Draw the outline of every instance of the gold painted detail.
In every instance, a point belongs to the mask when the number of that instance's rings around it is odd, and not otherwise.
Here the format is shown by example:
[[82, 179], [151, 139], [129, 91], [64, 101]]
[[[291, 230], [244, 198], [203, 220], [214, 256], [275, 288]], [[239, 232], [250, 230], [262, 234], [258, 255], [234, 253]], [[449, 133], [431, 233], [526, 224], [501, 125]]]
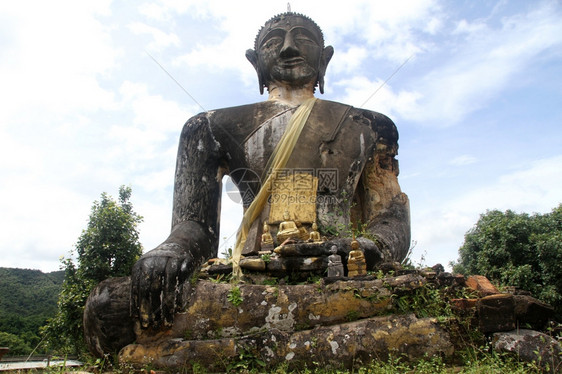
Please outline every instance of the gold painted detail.
[[288, 173], [284, 175], [279, 174], [273, 179], [269, 187], [271, 192], [269, 201], [271, 205], [269, 216], [269, 222], [275, 224], [286, 221], [285, 217], [287, 212], [291, 220], [297, 221], [301, 223], [312, 223], [316, 221], [316, 197], [318, 185], [318, 178], [310, 174], [304, 173]]

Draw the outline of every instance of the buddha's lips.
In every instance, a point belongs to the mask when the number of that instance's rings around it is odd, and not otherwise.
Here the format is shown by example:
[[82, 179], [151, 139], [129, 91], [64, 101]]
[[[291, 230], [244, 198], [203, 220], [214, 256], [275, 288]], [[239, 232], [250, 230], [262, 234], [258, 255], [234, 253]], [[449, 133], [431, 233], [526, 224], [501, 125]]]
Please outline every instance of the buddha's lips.
[[281, 61], [281, 65], [284, 67], [292, 67], [300, 64], [305, 62], [304, 58], [300, 57], [295, 57], [297, 58], [292, 58], [283, 60]]

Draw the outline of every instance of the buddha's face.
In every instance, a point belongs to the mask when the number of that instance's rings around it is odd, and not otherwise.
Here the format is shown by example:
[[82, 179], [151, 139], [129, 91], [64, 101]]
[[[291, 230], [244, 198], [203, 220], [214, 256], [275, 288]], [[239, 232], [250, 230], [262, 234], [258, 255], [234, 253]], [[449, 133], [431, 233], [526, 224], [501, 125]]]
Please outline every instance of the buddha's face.
[[271, 24], [271, 26], [262, 30], [258, 38], [257, 50], [259, 67], [262, 72], [266, 85], [272, 82], [280, 82], [294, 86], [304, 86], [308, 84], [316, 85], [323, 47], [323, 40], [320, 30], [304, 18], [297, 16], [286, 16]]

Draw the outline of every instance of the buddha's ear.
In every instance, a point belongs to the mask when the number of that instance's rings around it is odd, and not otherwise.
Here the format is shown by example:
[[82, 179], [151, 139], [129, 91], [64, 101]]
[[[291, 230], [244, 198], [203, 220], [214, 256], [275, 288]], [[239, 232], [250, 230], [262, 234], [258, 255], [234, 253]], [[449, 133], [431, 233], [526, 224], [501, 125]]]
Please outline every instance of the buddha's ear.
[[328, 46], [324, 48], [320, 61], [318, 72], [318, 80], [319, 90], [322, 95], [324, 92], [324, 78], [327, 68], [328, 64], [330, 61], [334, 53], [334, 50], [332, 46]]
[[260, 92], [260, 94], [264, 94], [264, 83], [261, 71], [260, 70], [258, 60], [258, 56], [256, 51], [252, 49], [248, 49], [245, 54], [246, 57], [255, 69], [257, 73]]

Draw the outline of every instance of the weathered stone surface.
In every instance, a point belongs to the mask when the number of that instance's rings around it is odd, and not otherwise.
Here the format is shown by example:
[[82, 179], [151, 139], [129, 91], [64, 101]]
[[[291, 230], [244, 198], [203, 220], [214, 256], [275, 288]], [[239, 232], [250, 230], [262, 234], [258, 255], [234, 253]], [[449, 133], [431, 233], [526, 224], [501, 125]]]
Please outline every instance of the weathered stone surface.
[[207, 271], [209, 275], [232, 274], [232, 264], [215, 264], [211, 266], [210, 266]]
[[[403, 269], [401, 264], [398, 262], [394, 261], [392, 262], [386, 262], [376, 265], [376, 269], [381, 271], [385, 274], [387, 274], [391, 272], [394, 272], [394, 274], [399, 274], [400, 271], [404, 271], [406, 269]], [[411, 272], [409, 268], [404, 274], [408, 273], [412, 273]]]
[[464, 278], [461, 274], [460, 279], [459, 277], [448, 272], [439, 272], [437, 275], [436, 279], [439, 286], [455, 286], [457, 287], [463, 285], [464, 287]]
[[326, 256], [330, 255], [328, 248], [329, 244], [319, 243], [295, 243], [281, 246], [275, 249], [275, 253], [279, 254], [279, 255], [284, 257], [299, 256], [309, 257]]
[[245, 337], [200, 341], [173, 339], [152, 345], [133, 344], [126, 347], [120, 352], [120, 361], [141, 365], [150, 363], [156, 367], [169, 368], [178, 368], [188, 366], [196, 361], [210, 370], [225, 370], [226, 365], [235, 360], [243, 351], [272, 366], [286, 361], [291, 366], [297, 367], [312, 364], [342, 366], [350, 367], [359, 360], [366, 361], [374, 359], [383, 359], [389, 355], [404, 355], [411, 359], [421, 358], [425, 355], [452, 355], [453, 347], [447, 333], [432, 318], [418, 319], [411, 313], [410, 315], [372, 317], [364, 320], [329, 326], [318, 327], [311, 330], [288, 332], [273, 329]]
[[495, 286], [494, 287], [486, 277], [478, 275], [469, 276], [466, 280], [466, 286], [478, 292], [481, 296], [485, 296], [492, 295], [500, 293]]
[[450, 300], [451, 308], [454, 310], [458, 312], [464, 313], [476, 310], [478, 302], [478, 299], [452, 299]]
[[455, 274], [453, 275], [454, 279], [454, 284], [458, 286], [464, 286], [466, 281], [464, 275], [460, 274]]
[[253, 271], [265, 271], [266, 267], [266, 263], [260, 258], [244, 258], [240, 260], [240, 266], [241, 268]]
[[[385, 279], [337, 281], [328, 285], [316, 284], [270, 286], [262, 285], [239, 285], [242, 301], [237, 307], [227, 300], [233, 286], [229, 284], [206, 281], [199, 281], [192, 296], [185, 313], [177, 313], [172, 328], [165, 333], [166, 338], [206, 339], [237, 336], [275, 328], [282, 331], [301, 330], [320, 325], [328, 325], [346, 322], [350, 320], [370, 317], [389, 312], [392, 307], [391, 293], [398, 289], [403, 292], [421, 287], [425, 284], [425, 280], [416, 274]], [[151, 342], [162, 338], [164, 334], [138, 329], [137, 339], [139, 343]]]
[[540, 367], [554, 373], [561, 372], [562, 368], [562, 345], [551, 336], [532, 330], [522, 329], [508, 332], [500, 332], [493, 334], [493, 345], [495, 350], [501, 352], [509, 352], [518, 355], [520, 359], [529, 362], [536, 362]]
[[416, 274], [407, 274], [394, 277], [386, 278], [385, 277], [383, 281], [386, 286], [392, 289], [393, 292], [397, 294], [401, 294], [421, 287], [426, 284], [426, 279]]
[[426, 279], [431, 280], [435, 280], [437, 276], [437, 273], [433, 271], [423, 270], [422, 269], [421, 273]]
[[514, 295], [514, 299], [515, 309], [514, 307], [515, 316], [520, 326], [529, 327], [535, 329], [540, 329], [544, 327], [547, 322], [554, 314], [554, 308], [547, 304], [530, 296], [522, 295]]
[[267, 270], [277, 275], [285, 275], [291, 272], [322, 272], [326, 270], [328, 265], [328, 257], [278, 257], [276, 258], [272, 258], [267, 264]]
[[131, 285], [130, 278], [126, 277], [120, 278], [110, 278], [101, 282], [91, 293], [86, 304], [84, 315], [84, 330], [86, 343], [92, 353], [99, 357], [103, 357], [105, 353], [116, 353], [124, 346], [135, 341], [134, 325], [132, 320], [128, 311], [130, 303], [130, 289]]
[[444, 272], [445, 270], [442, 264], [439, 263], [432, 266], [433, 271], [434, 271], [438, 274]]
[[485, 333], [493, 332], [510, 331], [515, 329], [515, 325], [514, 302], [513, 295], [507, 294], [498, 294], [484, 297], [479, 300], [477, 306], [480, 330]]

